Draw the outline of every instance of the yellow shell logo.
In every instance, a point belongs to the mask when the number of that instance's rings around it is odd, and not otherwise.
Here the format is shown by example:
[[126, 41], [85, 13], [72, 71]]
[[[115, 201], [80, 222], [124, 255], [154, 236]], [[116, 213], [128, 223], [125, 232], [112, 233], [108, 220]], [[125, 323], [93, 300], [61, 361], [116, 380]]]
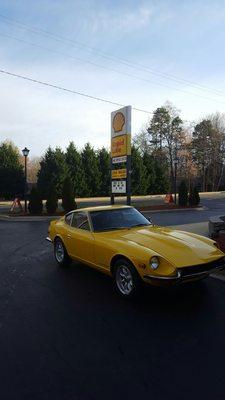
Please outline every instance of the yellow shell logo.
[[124, 117], [123, 113], [119, 112], [117, 113], [116, 113], [113, 119], [113, 126], [114, 132], [117, 132], [115, 133], [122, 131], [123, 127], [125, 123], [125, 115]]

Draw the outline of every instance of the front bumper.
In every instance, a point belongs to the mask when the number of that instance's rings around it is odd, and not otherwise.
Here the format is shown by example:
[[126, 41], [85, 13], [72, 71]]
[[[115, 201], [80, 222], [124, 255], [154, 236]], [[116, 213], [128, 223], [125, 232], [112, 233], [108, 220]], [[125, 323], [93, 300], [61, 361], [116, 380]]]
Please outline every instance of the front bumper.
[[143, 277], [146, 282], [156, 285], [160, 285], [177, 284], [199, 280], [205, 278], [211, 274], [225, 269], [225, 258], [223, 257], [220, 259], [209, 263], [193, 266], [189, 266], [177, 269], [177, 275], [173, 276], [168, 276], [144, 275]]

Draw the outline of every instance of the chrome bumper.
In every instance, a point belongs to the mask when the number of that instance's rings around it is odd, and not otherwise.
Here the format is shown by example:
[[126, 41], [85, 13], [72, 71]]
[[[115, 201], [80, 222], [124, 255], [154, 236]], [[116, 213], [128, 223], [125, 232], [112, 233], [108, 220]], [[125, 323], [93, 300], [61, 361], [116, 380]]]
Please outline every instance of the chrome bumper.
[[143, 276], [144, 280], [145, 280], [150, 283], [161, 284], [165, 283], [176, 284], [202, 279], [208, 276], [213, 273], [224, 270], [225, 268], [225, 263], [224, 265], [217, 267], [213, 268], [210, 270], [198, 272], [182, 275], [182, 270], [177, 271], [177, 275], [175, 276], [163, 276], [149, 275], [145, 275]]
[[181, 277], [181, 273], [179, 271], [176, 276], [164, 276], [148, 275], [144, 275], [143, 278], [147, 281], [154, 283], [167, 283], [165, 282], [171, 283], [175, 283], [179, 281], [180, 281]]
[[52, 241], [50, 237], [46, 237], [46, 241], [50, 242], [51, 244], [52, 242]]

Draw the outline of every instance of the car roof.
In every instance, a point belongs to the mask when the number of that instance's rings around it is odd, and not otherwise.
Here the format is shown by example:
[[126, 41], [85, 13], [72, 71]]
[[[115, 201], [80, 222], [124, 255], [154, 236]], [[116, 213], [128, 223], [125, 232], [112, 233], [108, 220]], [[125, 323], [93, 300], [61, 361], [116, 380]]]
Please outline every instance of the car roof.
[[132, 208], [134, 208], [133, 207], [125, 205], [110, 205], [106, 206], [95, 206], [83, 208], [79, 208], [79, 209], [73, 211], [84, 211], [88, 212], [95, 211], [103, 211], [119, 209]]

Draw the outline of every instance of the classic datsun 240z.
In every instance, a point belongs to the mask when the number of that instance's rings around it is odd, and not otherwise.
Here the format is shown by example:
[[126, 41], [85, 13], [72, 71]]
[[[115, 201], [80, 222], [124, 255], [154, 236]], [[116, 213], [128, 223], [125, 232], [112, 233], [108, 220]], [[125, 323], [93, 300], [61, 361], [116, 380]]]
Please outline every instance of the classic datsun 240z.
[[66, 266], [73, 260], [80, 261], [105, 273], [112, 276], [116, 290], [124, 297], [132, 297], [139, 291], [143, 282], [155, 285], [175, 284], [203, 279], [213, 272], [225, 268], [225, 261], [224, 254], [217, 246], [216, 242], [208, 238], [191, 233], [155, 226], [138, 211], [134, 208], [129, 206], [105, 206], [84, 208], [70, 212], [60, 219], [50, 223], [48, 240], [53, 243], [55, 259], [60, 266]]

